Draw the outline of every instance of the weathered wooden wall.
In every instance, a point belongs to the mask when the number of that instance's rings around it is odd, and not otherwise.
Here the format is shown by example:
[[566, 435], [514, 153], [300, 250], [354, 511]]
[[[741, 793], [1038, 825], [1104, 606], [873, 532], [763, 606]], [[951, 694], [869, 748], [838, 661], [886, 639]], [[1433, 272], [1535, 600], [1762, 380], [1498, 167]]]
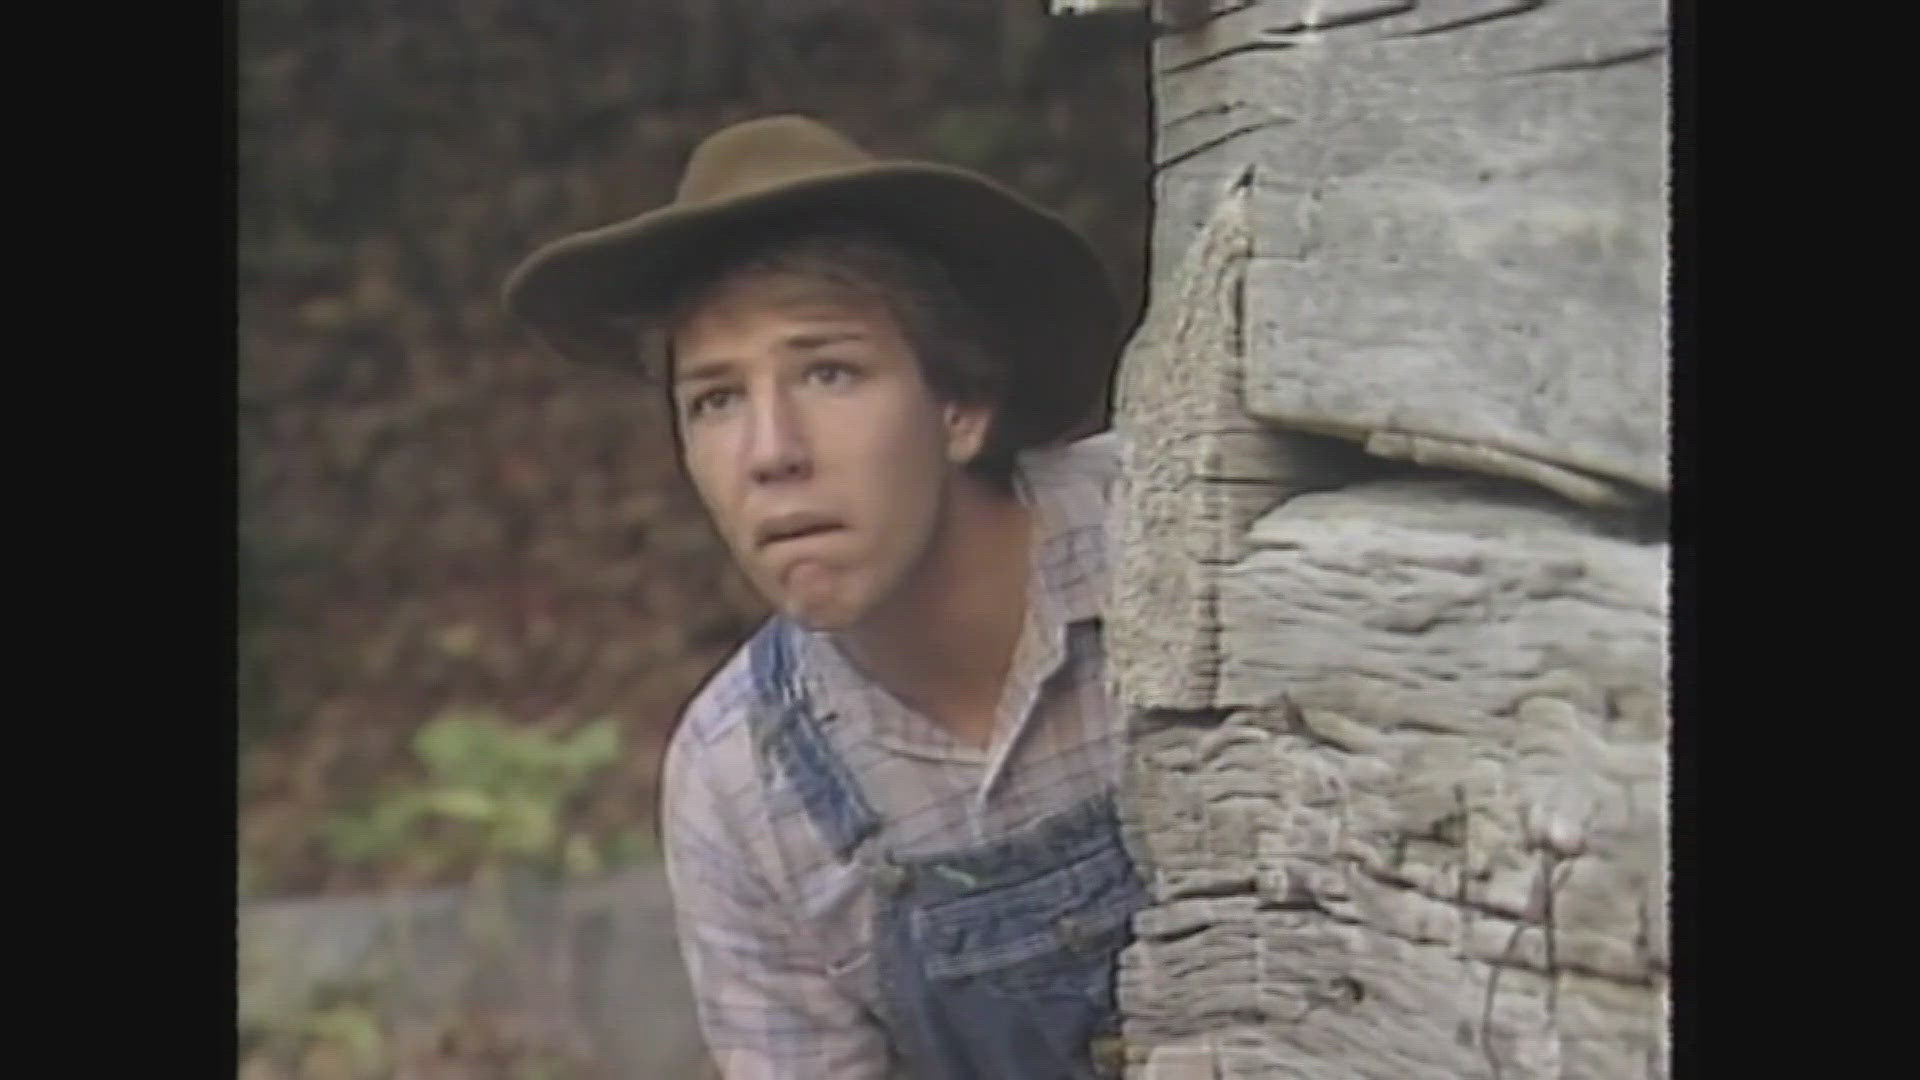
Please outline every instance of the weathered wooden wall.
[[1127, 827], [1155, 889], [1120, 975], [1132, 1076], [1615, 1077], [1666, 1075], [1666, 698], [1665, 5], [1658, 0], [1205, 0], [1155, 7], [1167, 31], [1154, 54], [1157, 171], [1150, 311], [1123, 360], [1116, 409], [1128, 456], [1117, 510], [1118, 584], [1109, 625], [1112, 679], [1130, 728]]

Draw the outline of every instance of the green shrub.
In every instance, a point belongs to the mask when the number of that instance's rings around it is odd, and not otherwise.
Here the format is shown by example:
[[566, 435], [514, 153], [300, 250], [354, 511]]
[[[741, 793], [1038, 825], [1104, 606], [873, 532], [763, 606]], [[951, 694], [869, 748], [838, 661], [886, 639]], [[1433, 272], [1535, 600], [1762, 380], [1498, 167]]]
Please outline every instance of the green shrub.
[[334, 818], [325, 832], [334, 856], [348, 862], [399, 857], [435, 873], [454, 865], [590, 875], [605, 867], [604, 852], [585, 834], [563, 832], [562, 818], [568, 803], [585, 789], [595, 775], [620, 758], [619, 730], [610, 720], [589, 724], [563, 737], [515, 726], [487, 713], [453, 712], [430, 721], [416, 735], [413, 747], [427, 774], [424, 782], [390, 791], [369, 808]]

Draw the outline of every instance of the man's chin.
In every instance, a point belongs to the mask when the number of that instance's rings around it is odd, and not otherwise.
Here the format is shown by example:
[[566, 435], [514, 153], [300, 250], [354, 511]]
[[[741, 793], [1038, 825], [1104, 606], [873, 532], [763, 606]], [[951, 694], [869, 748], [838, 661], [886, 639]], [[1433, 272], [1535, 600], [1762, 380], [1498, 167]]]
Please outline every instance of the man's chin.
[[779, 609], [790, 619], [809, 630], [827, 632], [849, 630], [867, 616], [870, 606], [859, 586], [859, 575], [846, 573], [843, 569], [820, 564], [803, 564], [790, 567], [769, 583], [773, 588], [765, 590]]
[[788, 618], [809, 631], [822, 632], [840, 632], [852, 629], [860, 620], [863, 610], [839, 597], [823, 598], [804, 598], [788, 596], [778, 605]]

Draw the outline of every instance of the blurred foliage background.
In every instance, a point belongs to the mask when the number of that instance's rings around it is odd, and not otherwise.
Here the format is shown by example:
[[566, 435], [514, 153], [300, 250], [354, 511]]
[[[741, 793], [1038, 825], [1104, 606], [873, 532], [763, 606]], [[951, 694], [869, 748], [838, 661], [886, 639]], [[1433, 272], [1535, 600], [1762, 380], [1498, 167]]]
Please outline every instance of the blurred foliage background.
[[764, 612], [730, 567], [674, 467], [654, 391], [617, 375], [563, 367], [504, 319], [497, 297], [505, 273], [539, 243], [663, 204], [695, 142], [723, 124], [767, 112], [801, 111], [831, 122], [873, 150], [952, 161], [988, 173], [1073, 220], [1102, 253], [1133, 311], [1141, 301], [1148, 209], [1147, 26], [1138, 18], [1049, 18], [1044, 0], [424, 0], [401, 5], [338, 0], [244, 0], [238, 5], [241, 895], [315, 894], [470, 880], [480, 859], [536, 854], [590, 870], [647, 852], [659, 754], [679, 706]]

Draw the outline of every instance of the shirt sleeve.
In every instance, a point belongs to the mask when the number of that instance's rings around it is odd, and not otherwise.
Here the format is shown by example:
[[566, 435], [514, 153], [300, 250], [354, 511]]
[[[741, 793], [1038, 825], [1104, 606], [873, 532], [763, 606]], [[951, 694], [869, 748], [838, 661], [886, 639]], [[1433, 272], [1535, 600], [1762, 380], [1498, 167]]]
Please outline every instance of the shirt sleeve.
[[827, 964], [769, 878], [765, 857], [755, 851], [740, 821], [759, 800], [737, 793], [729, 799], [721, 787], [744, 787], [751, 777], [726, 785], [709, 746], [701, 747], [676, 738], [665, 761], [661, 803], [665, 866], [673, 895], [678, 939], [694, 996], [698, 1020], [714, 1062], [725, 1080], [880, 1080], [893, 1075], [887, 1039], [872, 1014], [827, 977]]

